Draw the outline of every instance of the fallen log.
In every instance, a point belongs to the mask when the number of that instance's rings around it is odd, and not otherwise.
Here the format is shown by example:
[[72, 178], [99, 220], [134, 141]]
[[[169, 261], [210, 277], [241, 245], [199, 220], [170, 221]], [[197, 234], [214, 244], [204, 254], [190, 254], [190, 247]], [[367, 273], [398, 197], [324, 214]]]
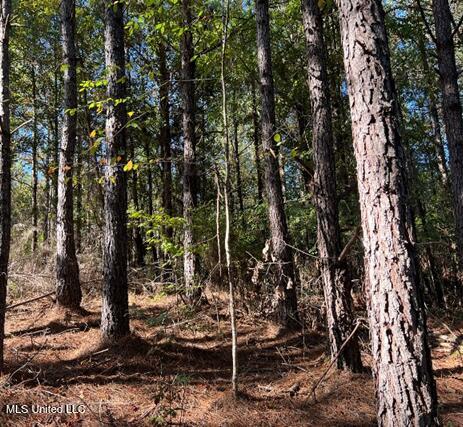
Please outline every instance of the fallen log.
[[55, 291], [53, 291], [48, 293], [31, 299], [14, 304], [10, 305], [6, 307], [6, 311], [29, 303], [34, 302], [38, 300], [43, 299], [50, 296], [55, 294]]

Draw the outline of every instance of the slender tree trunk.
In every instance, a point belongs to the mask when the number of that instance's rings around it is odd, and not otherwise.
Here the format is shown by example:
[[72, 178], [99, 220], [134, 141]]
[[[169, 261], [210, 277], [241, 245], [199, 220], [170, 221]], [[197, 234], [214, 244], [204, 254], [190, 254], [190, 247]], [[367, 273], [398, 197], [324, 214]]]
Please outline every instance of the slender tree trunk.
[[[229, 305], [232, 341], [232, 391], [235, 398], [238, 398], [238, 379], [237, 332], [235, 308], [235, 291], [234, 280], [232, 276], [230, 241], [231, 225], [230, 210], [228, 201], [230, 174], [230, 148], [228, 118], [227, 100], [227, 96], [225, 74], [225, 63], [227, 46], [229, 15], [229, 0], [222, 0], [222, 21], [223, 25], [222, 34], [221, 67], [222, 110], [223, 122], [223, 134], [225, 157], [225, 189], [224, 193], [225, 215], [225, 232], [224, 243], [226, 259], [227, 273], [227, 277], [229, 288]], [[217, 179], [219, 187], [219, 175]]]
[[[146, 139], [144, 145], [145, 156], [148, 162], [147, 167], [147, 201], [148, 211], [149, 215], [153, 215], [154, 211], [153, 194], [153, 177], [151, 165], [150, 163], [151, 157], [150, 143], [148, 139]], [[153, 264], [157, 264], [158, 260], [157, 248], [153, 245], [151, 248], [152, 256], [152, 260]]]
[[[145, 255], [145, 249], [142, 235], [141, 231], [139, 227], [135, 227], [133, 230], [133, 240], [135, 252], [135, 266], [141, 267], [145, 265], [144, 257]], [[138, 188], [138, 179], [137, 170], [132, 170], [131, 182], [131, 186], [132, 200], [135, 210], [139, 211], [140, 207]], [[131, 160], [135, 162], [135, 143], [132, 139], [130, 142], [131, 149], [130, 150]]]
[[[54, 62], [54, 74], [53, 97], [54, 95], [53, 104], [53, 160], [55, 171], [53, 174], [53, 195], [52, 199], [53, 211], [53, 220], [54, 226], [56, 226], [58, 198], [58, 179], [59, 157], [59, 146], [60, 142], [59, 135], [59, 77], [58, 73], [59, 67], [59, 62], [55, 55]], [[55, 44], [55, 52], [59, 52], [59, 47]]]
[[191, 0], [182, 0], [182, 15], [184, 31], [181, 42], [181, 75], [182, 79], [183, 127], [184, 158], [183, 173], [183, 214], [185, 222], [184, 238], [183, 242], [184, 246], [184, 271], [185, 289], [188, 300], [193, 303], [199, 300], [201, 296], [201, 289], [198, 282], [198, 260], [194, 250], [193, 217], [193, 211], [196, 205], [197, 197], [196, 160], [195, 147], [196, 143], [195, 126], [195, 86], [194, 82], [195, 74], [194, 50], [191, 28], [192, 23], [191, 6]]
[[352, 120], [352, 132], [356, 162], [365, 254], [366, 278], [369, 302], [370, 331], [372, 344], [373, 370], [376, 382], [378, 424], [382, 426], [423, 425], [429, 426], [437, 425], [437, 400], [427, 336], [426, 320], [421, 297], [413, 245], [407, 227], [407, 199], [404, 152], [399, 132], [399, 120], [396, 96], [390, 66], [388, 44], [384, 21], [385, 16], [381, 0], [338, 0], [345, 65]]
[[[44, 202], [44, 207], [43, 230], [43, 238], [44, 244], [48, 244], [50, 231], [49, 225], [50, 213], [50, 177], [49, 173], [50, 163], [50, 150], [47, 151], [44, 168], [45, 185], [44, 190], [45, 201]], [[48, 142], [50, 146], [50, 140], [48, 137]]]
[[76, 231], [75, 236], [76, 252], [80, 253], [82, 249], [82, 233], [83, 223], [82, 200], [83, 187], [82, 183], [83, 175], [82, 177], [83, 149], [83, 139], [81, 133], [77, 137], [77, 150], [76, 163], [77, 161], [76, 170], [76, 221]]
[[264, 201], [263, 200], [263, 193], [262, 172], [260, 150], [260, 142], [259, 133], [260, 135], [259, 117], [257, 107], [256, 91], [254, 82], [253, 80], [252, 87], [252, 107], [253, 129], [253, 134], [254, 154], [256, 170], [257, 188], [257, 197], [260, 202]]
[[274, 140], [276, 131], [275, 122], [275, 105], [270, 42], [269, 6], [268, 0], [256, 0], [257, 45], [262, 105], [261, 123], [263, 155], [264, 155], [266, 192], [269, 208], [269, 221], [270, 227], [273, 259], [276, 269], [276, 277], [274, 301], [276, 320], [283, 326], [291, 329], [299, 327], [297, 308], [296, 285], [296, 279], [291, 248], [287, 244], [289, 240], [289, 235], [285, 213], [278, 158], [278, 148]]
[[33, 230], [32, 237], [32, 250], [34, 253], [37, 249], [38, 239], [38, 206], [37, 201], [38, 179], [37, 153], [38, 145], [38, 131], [37, 108], [37, 93], [36, 80], [35, 65], [33, 65], [31, 70], [32, 74], [31, 78], [32, 82], [33, 115], [33, 124], [32, 147], [32, 226]]
[[62, 135], [59, 158], [58, 179], [58, 200], [56, 230], [57, 245], [56, 266], [56, 300], [59, 305], [76, 309], [80, 306], [82, 296], [79, 278], [79, 271], [75, 247], [73, 208], [73, 164], [77, 134], [77, 88], [75, 34], [75, 0], [61, 0], [61, 30], [63, 42], [64, 84], [64, 107], [65, 111], [62, 129]]
[[0, 123], [2, 131], [0, 135], [0, 253], [0, 372], [4, 371], [4, 352], [5, 318], [8, 271], [8, 267], [10, 248], [11, 220], [11, 145], [10, 122], [10, 70], [9, 41], [11, 17], [11, 0], [2, 0], [1, 5], [0, 28]]
[[[313, 152], [315, 164], [314, 187], [314, 201], [316, 206], [318, 227], [317, 240], [321, 271], [323, 279], [329, 338], [332, 358], [336, 357], [342, 345], [346, 341], [354, 327], [353, 320], [350, 278], [347, 269], [347, 265], [339, 259], [342, 248], [338, 214], [333, 133], [332, 134], [332, 117], [328, 78], [327, 73], [322, 19], [317, 0], [302, 0], [302, 6], [304, 26], [308, 52], [308, 84], [311, 97], [312, 115]], [[342, 354], [337, 360], [338, 368], [357, 372], [361, 371], [362, 367], [357, 337], [353, 336], [345, 346]]]
[[[461, 283], [463, 279], [463, 124], [462, 107], [458, 83], [458, 73], [456, 65], [455, 50], [451, 27], [452, 17], [448, 0], [433, 0], [432, 4], [436, 33], [436, 40], [439, 74], [441, 84], [443, 119], [447, 138], [450, 158], [451, 184], [452, 188], [456, 226], [456, 236], [459, 277]], [[463, 286], [460, 282], [460, 293], [463, 297]]]
[[434, 143], [435, 152], [439, 171], [442, 183], [446, 189], [448, 186], [448, 170], [446, 160], [438, 111], [436, 98], [434, 92], [432, 73], [429, 64], [425, 44], [424, 36], [420, 36], [417, 42], [423, 68], [425, 79], [425, 90], [427, 91], [429, 103], [429, 110], [431, 121]]
[[[173, 212], [172, 205], [172, 173], [171, 150], [170, 115], [169, 93], [170, 87], [170, 77], [167, 65], [166, 51], [164, 43], [160, 43], [158, 51], [159, 53], [160, 79], [160, 95], [161, 127], [160, 138], [162, 165], [162, 177], [163, 185], [162, 194], [163, 208], [168, 215], [172, 216]], [[167, 226], [166, 233], [168, 237], [172, 237], [173, 229]]]
[[[108, 102], [106, 110], [106, 146], [105, 189], [105, 237], [103, 263], [104, 273], [101, 330], [103, 338], [111, 342], [129, 334], [128, 286], [127, 271], [127, 190], [126, 175], [123, 170], [126, 156], [126, 110], [125, 103]], [[108, 82], [107, 91], [107, 97], [114, 100], [121, 100], [126, 98], [125, 79], [125, 65], [123, 5], [116, 0], [105, 0], [105, 61]]]
[[233, 121], [233, 125], [234, 137], [233, 142], [234, 142], [233, 146], [235, 166], [236, 170], [236, 178], [237, 192], [240, 212], [242, 217], [242, 221], [244, 221], [244, 211], [243, 192], [242, 187], [241, 168], [240, 155], [239, 150], [238, 127], [238, 123], [234, 117]]

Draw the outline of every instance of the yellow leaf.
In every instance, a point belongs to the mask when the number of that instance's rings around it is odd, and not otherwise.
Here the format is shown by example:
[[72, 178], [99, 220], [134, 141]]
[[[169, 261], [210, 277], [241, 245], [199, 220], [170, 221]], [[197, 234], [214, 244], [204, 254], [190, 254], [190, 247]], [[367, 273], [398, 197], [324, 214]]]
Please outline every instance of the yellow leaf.
[[128, 160], [130, 161], [124, 166], [123, 170], [126, 172], [130, 171], [132, 170], [134, 165], [133, 164], [132, 160]]
[[97, 136], [97, 132], [96, 130], [92, 130], [92, 132], [90, 134], [90, 138], [95, 138]]
[[129, 113], [128, 111], [128, 117], [130, 118], [136, 113], [134, 111], [130, 111]]

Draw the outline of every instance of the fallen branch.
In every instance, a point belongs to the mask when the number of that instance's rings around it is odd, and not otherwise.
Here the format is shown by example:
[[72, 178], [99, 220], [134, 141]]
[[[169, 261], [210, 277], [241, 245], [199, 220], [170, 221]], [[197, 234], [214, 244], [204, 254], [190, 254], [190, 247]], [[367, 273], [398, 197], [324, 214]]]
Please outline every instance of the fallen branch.
[[361, 230], [361, 226], [359, 224], [354, 231], [353, 235], [345, 246], [338, 258], [338, 262], [342, 262], [344, 260], [359, 234]]
[[310, 394], [314, 396], [314, 401], [316, 401], [316, 397], [315, 392], [318, 387], [322, 382], [323, 380], [334, 364], [339, 358], [342, 353], [342, 352], [347, 344], [354, 335], [359, 327], [361, 323], [359, 318], [356, 325], [350, 334], [346, 339], [341, 346], [341, 347], [336, 355], [332, 360], [330, 364], [323, 374], [311, 390]]
[[55, 294], [55, 291], [42, 295], [25, 301], [20, 302], [16, 304], [10, 305], [6, 307], [6, 311], [29, 303], [34, 302], [38, 300], [43, 299], [50, 296]]

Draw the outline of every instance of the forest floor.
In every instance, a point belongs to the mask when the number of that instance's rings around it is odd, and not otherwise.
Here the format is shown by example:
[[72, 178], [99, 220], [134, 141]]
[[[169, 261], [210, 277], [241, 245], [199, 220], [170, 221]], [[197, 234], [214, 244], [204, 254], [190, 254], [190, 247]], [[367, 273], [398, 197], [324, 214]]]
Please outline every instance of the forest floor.
[[[41, 405], [83, 404], [84, 414], [0, 414], [0, 426], [97, 426], [188, 425], [225, 426], [364, 426], [375, 425], [374, 392], [370, 375], [341, 373], [332, 368], [316, 390], [314, 399], [311, 389], [330, 365], [326, 353], [326, 337], [318, 333], [282, 334], [270, 323], [238, 312], [240, 388], [243, 394], [237, 402], [230, 395], [231, 360], [230, 337], [226, 294], [215, 293], [209, 295], [210, 304], [193, 314], [175, 297], [130, 294], [131, 324], [134, 335], [115, 348], [103, 347], [99, 342], [99, 297], [88, 295], [84, 301], [85, 313], [78, 315], [57, 311], [49, 297], [8, 311], [6, 330], [6, 359], [9, 375], [0, 378], [0, 404]], [[463, 425], [463, 357], [455, 348], [461, 344], [463, 337], [463, 321], [431, 320], [434, 366], [438, 389], [441, 415], [446, 426]], [[368, 365], [368, 354], [363, 358]]]

